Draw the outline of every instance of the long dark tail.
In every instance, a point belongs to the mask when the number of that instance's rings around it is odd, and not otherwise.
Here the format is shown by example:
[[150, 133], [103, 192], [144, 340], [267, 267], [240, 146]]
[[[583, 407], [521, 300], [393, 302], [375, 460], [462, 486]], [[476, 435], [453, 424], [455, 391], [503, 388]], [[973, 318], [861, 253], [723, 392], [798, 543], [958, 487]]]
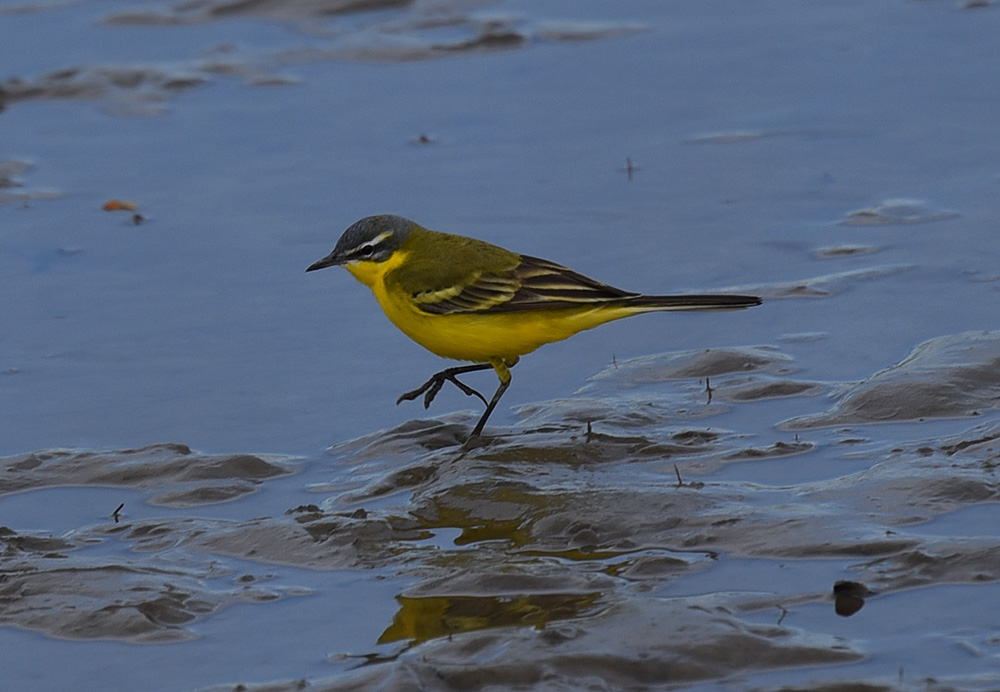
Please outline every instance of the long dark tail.
[[725, 310], [742, 309], [759, 305], [763, 302], [759, 297], [754, 296], [723, 294], [694, 294], [690, 295], [655, 296], [639, 295], [622, 301], [623, 305], [651, 310], [700, 310], [704, 311], [713, 310]]

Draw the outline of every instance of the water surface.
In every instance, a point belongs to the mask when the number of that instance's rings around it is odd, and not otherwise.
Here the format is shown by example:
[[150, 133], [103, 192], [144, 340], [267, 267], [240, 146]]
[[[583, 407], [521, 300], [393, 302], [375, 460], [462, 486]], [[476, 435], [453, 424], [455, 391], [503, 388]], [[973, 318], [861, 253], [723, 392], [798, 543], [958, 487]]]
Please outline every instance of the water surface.
[[[5, 3], [0, 6], [0, 451], [1, 641], [11, 688], [57, 690], [77, 684], [141, 690], [264, 689], [996, 689], [1000, 683], [997, 505], [1000, 246], [994, 238], [1000, 168], [999, 15], [993, 3], [888, 1], [695, 3], [205, 3]], [[643, 316], [588, 332], [524, 358], [480, 448], [460, 447], [479, 411], [461, 392], [444, 390], [430, 411], [394, 400], [443, 365], [396, 332], [347, 272], [303, 273], [357, 217], [388, 212], [557, 261], [620, 287], [652, 293], [735, 290], [764, 296], [763, 306], [739, 313]], [[101, 210], [112, 199], [136, 209]]]

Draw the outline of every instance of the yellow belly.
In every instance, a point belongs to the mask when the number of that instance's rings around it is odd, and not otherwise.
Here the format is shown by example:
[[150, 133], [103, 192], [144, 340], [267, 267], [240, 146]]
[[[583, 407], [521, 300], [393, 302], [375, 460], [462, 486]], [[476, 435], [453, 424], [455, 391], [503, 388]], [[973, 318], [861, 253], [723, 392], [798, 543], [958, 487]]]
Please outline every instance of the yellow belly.
[[447, 358], [484, 363], [500, 357], [510, 362], [516, 358], [531, 352], [545, 344], [565, 339], [579, 332], [634, 313], [626, 309], [592, 308], [555, 309], [543, 311], [476, 314], [470, 313], [436, 315], [420, 311], [407, 302], [394, 300], [383, 291], [373, 286], [373, 291], [387, 317], [406, 335], [435, 354]]
[[598, 305], [516, 312], [432, 314], [419, 310], [405, 295], [397, 296], [386, 290], [385, 275], [405, 259], [405, 253], [399, 253], [385, 263], [357, 262], [346, 267], [358, 280], [369, 286], [386, 315], [395, 326], [423, 347], [442, 357], [473, 362], [490, 362], [501, 359], [511, 362], [545, 344], [565, 339], [579, 332], [613, 320], [639, 313], [642, 309], [611, 305]]

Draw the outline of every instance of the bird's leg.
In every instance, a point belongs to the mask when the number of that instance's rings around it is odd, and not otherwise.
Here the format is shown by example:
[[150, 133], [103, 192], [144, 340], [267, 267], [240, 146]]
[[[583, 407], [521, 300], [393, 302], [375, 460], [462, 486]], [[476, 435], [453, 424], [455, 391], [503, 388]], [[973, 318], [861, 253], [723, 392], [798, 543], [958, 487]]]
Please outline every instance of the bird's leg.
[[488, 406], [488, 402], [482, 394], [457, 379], [456, 375], [489, 369], [495, 367], [490, 363], [480, 363], [472, 365], [452, 367], [436, 373], [420, 387], [412, 391], [404, 393], [397, 400], [397, 405], [405, 400], [413, 400], [426, 392], [424, 399], [424, 405], [427, 409], [446, 381], [451, 382], [468, 396], [476, 396]]
[[[470, 439], [480, 436], [485, 424], [504, 393], [509, 386], [512, 378], [510, 370], [518, 361], [519, 357], [509, 360], [501, 358], [494, 358], [488, 363], [481, 363], [465, 366], [460, 366], [446, 369], [435, 374], [418, 389], [405, 393], [398, 398], [397, 405], [404, 400], [413, 400], [424, 393], [424, 405], [427, 409], [446, 381], [452, 383], [468, 396], [476, 396], [486, 404], [486, 409], [470, 435]], [[458, 380], [456, 375], [490, 369], [494, 369], [497, 373], [500, 383], [492, 398], [488, 402], [481, 393]]]
[[483, 414], [470, 435], [470, 440], [480, 436], [487, 420], [495, 408], [502, 396], [509, 386], [512, 378], [510, 368], [518, 363], [519, 357], [509, 361], [499, 358], [495, 358], [491, 360], [491, 366], [495, 369], [500, 380], [500, 384], [488, 404]]

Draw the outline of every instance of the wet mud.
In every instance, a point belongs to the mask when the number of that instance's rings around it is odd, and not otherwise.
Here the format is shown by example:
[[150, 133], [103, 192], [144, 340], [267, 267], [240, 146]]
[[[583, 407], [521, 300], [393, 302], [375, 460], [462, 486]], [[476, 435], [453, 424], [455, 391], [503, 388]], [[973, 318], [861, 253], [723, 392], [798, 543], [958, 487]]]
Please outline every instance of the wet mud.
[[840, 386], [834, 394], [836, 406], [828, 412], [787, 421], [781, 426], [790, 430], [801, 430], [819, 427], [884, 422], [916, 421], [938, 418], [979, 416], [1000, 407], [1000, 332], [969, 332], [934, 339], [920, 345], [903, 361], [858, 383]]
[[32, 187], [25, 183], [24, 176], [31, 171], [32, 166], [29, 162], [20, 160], [0, 160], [0, 205], [13, 203], [27, 206], [36, 200], [53, 199], [60, 197], [60, 193], [51, 189], [41, 189]]
[[[6, 526], [0, 528], [0, 614], [0, 622], [71, 639], [112, 639], [147, 643], [184, 640], [194, 636], [184, 626], [231, 603], [268, 601], [282, 597], [281, 593], [260, 588], [253, 576], [235, 575], [209, 561], [194, 566], [177, 551], [167, 550], [183, 538], [207, 529], [193, 518], [176, 522], [123, 522], [120, 507], [108, 507], [107, 524], [92, 526], [55, 538], [21, 533]], [[61, 487], [106, 487], [151, 491], [145, 501], [153, 505], [188, 508], [229, 501], [254, 492], [264, 480], [290, 474], [291, 467], [253, 455], [203, 455], [177, 443], [114, 452], [44, 451], [1, 460], [0, 496]], [[152, 559], [115, 561], [79, 556], [77, 551], [119, 536]], [[224, 586], [204, 586], [206, 578], [230, 582]]]
[[[823, 97], [757, 76], [783, 72], [796, 39], [789, 33], [747, 57], [740, 31], [707, 49], [698, 32], [713, 16], [579, 21], [495, 9], [490, 3], [393, 0], [197, 0], [90, 9], [83, 3], [37, 3], [0, 8], [0, 21], [28, 13], [77, 13], [88, 44], [117, 31], [138, 43], [183, 40], [153, 58], [69, 51], [0, 77], [0, 118], [39, 109], [39, 132], [22, 123], [0, 161], [0, 211], [31, 220], [0, 249], [20, 300], [15, 321], [48, 325], [16, 340], [0, 376], [21, 386], [8, 411], [44, 431], [40, 447], [68, 439], [143, 439], [131, 449], [43, 449], [0, 458], [0, 630], [31, 654], [11, 680], [38, 680], [50, 651], [112, 652], [102, 687], [129, 689], [136, 671], [149, 669], [161, 689], [243, 690], [809, 690], [816, 692], [1000, 689], [1000, 477], [1000, 334], [988, 323], [998, 277], [982, 238], [993, 239], [995, 173], [981, 85], [994, 83], [986, 59], [920, 49], [932, 58], [895, 64], [907, 45], [858, 58], [878, 21], [842, 20], [850, 28], [814, 39], [834, 46], [831, 72], [804, 70], [800, 84], [822, 84]], [[353, 304], [336, 313], [287, 279], [326, 237], [329, 215], [385, 201], [385, 189], [400, 190], [398, 204], [533, 235], [530, 241], [582, 240], [600, 251], [622, 227], [674, 263], [641, 264], [653, 286], [684, 278], [765, 298], [750, 322], [714, 328], [675, 346], [688, 322], [637, 358], [616, 359], [613, 340], [596, 346], [610, 361], [570, 395], [497, 413], [483, 440], [466, 442], [479, 411], [382, 424], [383, 410], [350, 398], [376, 384], [363, 368], [343, 383], [323, 367], [336, 358], [383, 369]], [[230, 440], [266, 427], [259, 449], [321, 429], [326, 452], [303, 458], [244, 451], [200, 452], [191, 439], [209, 419]], [[155, 203], [159, 221], [126, 239], [79, 220], [106, 201], [138, 223]], [[64, 156], [43, 143], [66, 128], [52, 110], [86, 102], [82, 147]], [[994, 3], [907, 3], [946, 33]], [[106, 183], [116, 147], [142, 162], [145, 196]], [[725, 226], [694, 273], [672, 255]], [[253, 640], [274, 664], [259, 675], [237, 660]], [[111, 247], [123, 253], [62, 275], [52, 258], [108, 256]], [[794, 26], [803, 37], [842, 21], [822, 13]], [[356, 406], [365, 423], [328, 433], [329, 420]], [[586, 43], [617, 47], [586, 63], [566, 49]], [[319, 316], [351, 324], [356, 341], [336, 341]], [[496, 63], [548, 44], [560, 47], [534, 63]], [[965, 78], [978, 84], [945, 119], [933, 107], [953, 102]], [[384, 99], [374, 71], [339, 81], [347, 68], [377, 69], [393, 85]], [[159, 261], [182, 280], [158, 285], [145, 271]], [[449, 66], [469, 62], [436, 85], [420, 68]], [[220, 660], [185, 677], [202, 645]], [[638, 71], [655, 76], [640, 89], [615, 91]], [[512, 112], [484, 112], [522, 102], [528, 114], [508, 128]], [[873, 46], [919, 27], [909, 16], [896, 32], [881, 32]], [[336, 99], [281, 98], [310, 86]], [[892, 72], [922, 76], [919, 98]], [[296, 654], [310, 646], [322, 650], [305, 670]], [[151, 434], [161, 417], [185, 435]], [[111, 393], [91, 403], [98, 380], [112, 383]], [[666, 195], [686, 180], [699, 180], [697, 191]], [[179, 165], [159, 156], [178, 142]], [[115, 414], [124, 423], [90, 434]], [[132, 369], [107, 367], [125, 353]], [[788, 91], [788, 103], [756, 100]], [[903, 302], [927, 311], [893, 314]], [[320, 381], [315, 398], [294, 398]]]
[[[286, 67], [323, 61], [408, 62], [447, 58], [475, 53], [529, 48], [535, 42], [572, 42], [612, 39], [644, 31], [640, 24], [561, 21], [532, 21], [507, 15], [489, 15], [477, 11], [479, 3], [428, 4], [402, 0], [295, 2], [230, 2], [211, 0], [200, 2], [183, 2], [105, 15], [102, 23], [114, 27], [175, 27], [246, 18], [283, 22], [298, 29], [299, 44], [271, 52], [256, 52], [230, 44], [219, 44], [192, 59], [157, 65], [137, 66], [111, 64], [69, 65], [38, 75], [7, 75], [0, 82], [0, 109], [20, 102], [40, 100], [101, 101], [112, 114], [123, 116], [146, 116], [161, 114], [167, 102], [178, 94], [224, 77], [241, 79], [246, 85], [269, 87], [296, 84], [299, 80], [281, 72]], [[336, 22], [345, 19], [362, 24], [346, 29]], [[396, 10], [380, 17], [379, 10]]]
[[851, 226], [874, 226], [916, 224], [945, 220], [955, 218], [958, 214], [952, 211], [935, 209], [922, 200], [904, 199], [889, 199], [870, 207], [850, 212], [842, 223]]
[[272, 456], [270, 460], [254, 455], [204, 455], [179, 444], [162, 444], [136, 449], [107, 452], [60, 450], [43, 451], [3, 460], [6, 473], [0, 479], [0, 494], [4, 494], [56, 486], [92, 486], [152, 489], [170, 486], [171, 490], [152, 495], [148, 501], [155, 505], [190, 507], [232, 500], [253, 492], [264, 480], [290, 474], [293, 470]]
[[[919, 527], [947, 514], [1000, 501], [1000, 422], [985, 422], [945, 437], [883, 446], [864, 443], [864, 426], [888, 416], [858, 414], [856, 386], [840, 399], [836, 433], [807, 440], [791, 436], [769, 442], [709, 424], [728, 409], [793, 396], [808, 402], [837, 385], [795, 382], [793, 360], [774, 347], [748, 347], [672, 354], [624, 361], [599, 373], [573, 398], [525, 407], [519, 427], [495, 431], [477, 445], [463, 444], [471, 422], [463, 415], [418, 421], [334, 446], [325, 461], [300, 480], [317, 500], [253, 518], [202, 519], [192, 514], [96, 523], [56, 537], [3, 527], [0, 622], [67, 638], [157, 642], [194, 638], [192, 625], [234, 603], [264, 603], [312, 592], [292, 584], [268, 581], [267, 565], [405, 575], [412, 584], [396, 596], [397, 612], [370, 648], [331, 658], [344, 672], [309, 682], [309, 689], [580, 689], [597, 680], [606, 688], [654, 690], [779, 670], [857, 664], [869, 656], [864, 642], [826, 633], [820, 618], [795, 626], [782, 615], [818, 605], [833, 618], [855, 616], [873, 598], [945, 584], [986, 584], [1000, 581], [1000, 540], [991, 529], [978, 536], [924, 534]], [[291, 462], [248, 455], [205, 455], [171, 444], [116, 452], [41, 452], [3, 459], [0, 492], [12, 494], [70, 484], [143, 489], [152, 505], [190, 508], [235, 497], [292, 472]], [[943, 337], [920, 347], [900, 365], [866, 379], [863, 389], [887, 411], [933, 412], [915, 401], [931, 390], [941, 416], [986, 409], [983, 401], [1000, 399], [999, 382], [976, 375], [995, 370], [996, 335], [972, 333]], [[724, 565], [787, 561], [841, 564], [825, 581], [806, 580], [797, 590], [738, 590], [672, 596], [670, 591]], [[826, 458], [832, 469], [802, 482], [768, 483], [750, 480], [755, 463], [804, 463], [816, 454]], [[87, 558], [93, 546], [114, 542], [128, 547], [127, 557]], [[272, 682], [244, 689], [296, 689], [300, 682]], [[838, 474], [837, 465], [863, 457], [861, 470]], [[632, 394], [640, 392], [652, 404], [636, 415]], [[746, 471], [725, 480], [717, 472], [734, 464]], [[226, 568], [227, 557], [258, 569]], [[920, 385], [904, 386], [918, 372]]]

